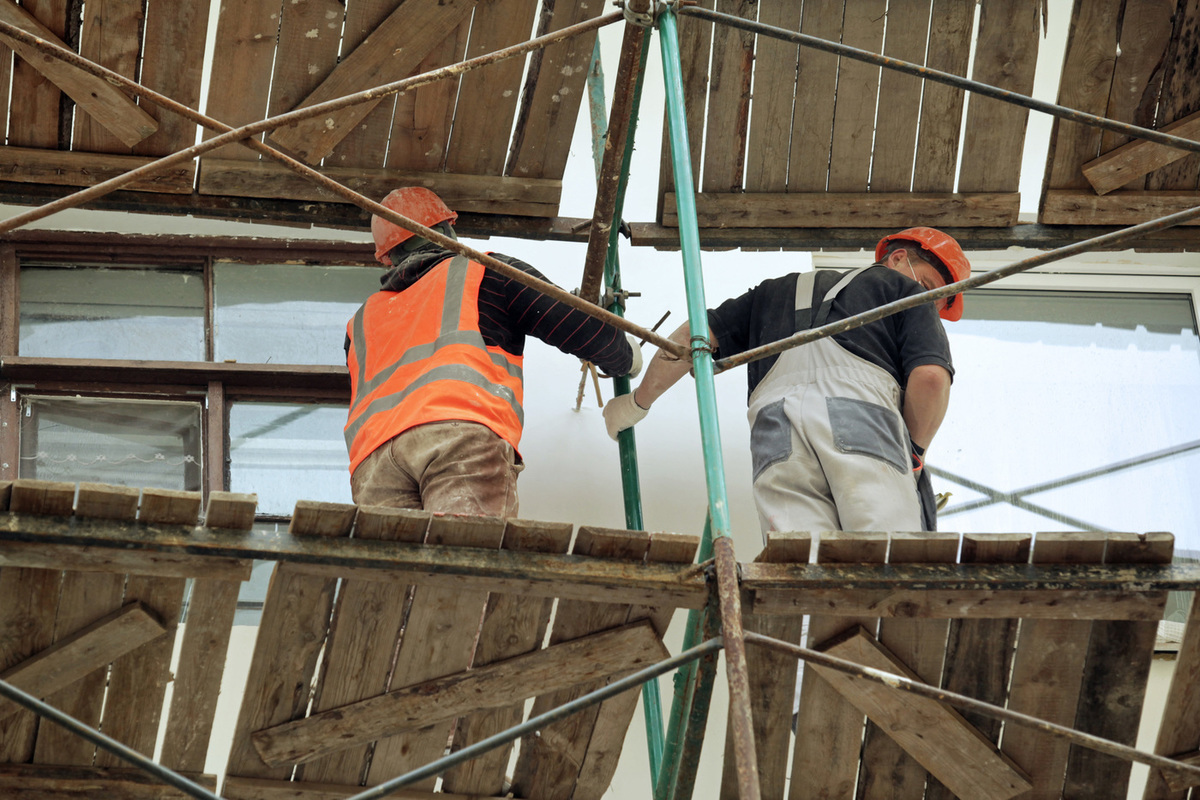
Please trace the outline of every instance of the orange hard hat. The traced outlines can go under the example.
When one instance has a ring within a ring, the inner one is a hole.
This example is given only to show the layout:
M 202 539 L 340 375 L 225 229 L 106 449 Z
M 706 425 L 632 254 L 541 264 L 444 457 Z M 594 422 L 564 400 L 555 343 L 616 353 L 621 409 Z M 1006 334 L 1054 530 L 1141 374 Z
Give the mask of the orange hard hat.
M 425 187 L 402 187 L 392 191 L 381 201 L 382 205 L 427 227 L 431 227 L 448 220 L 453 224 L 458 215 L 445 204 L 437 194 Z M 387 255 L 392 249 L 413 236 L 412 232 L 378 216 L 372 216 L 371 229 L 376 247 L 375 258 L 387 267 L 392 265 Z
M 897 240 L 913 241 L 936 256 L 947 269 L 955 283 L 967 279 L 971 273 L 970 264 L 961 247 L 954 238 L 939 230 L 927 227 L 914 227 L 883 237 L 876 246 L 875 257 L 877 261 L 882 261 L 886 254 L 888 243 Z M 962 318 L 963 300 L 960 293 L 949 298 L 946 307 L 940 312 L 940 316 L 948 321 L 957 321 Z

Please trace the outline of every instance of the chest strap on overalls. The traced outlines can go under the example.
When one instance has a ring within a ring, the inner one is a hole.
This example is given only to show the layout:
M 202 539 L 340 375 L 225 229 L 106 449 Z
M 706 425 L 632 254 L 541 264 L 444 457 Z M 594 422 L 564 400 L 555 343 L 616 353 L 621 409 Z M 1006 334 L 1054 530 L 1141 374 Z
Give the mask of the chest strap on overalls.
M 864 267 L 846 273 L 831 287 L 822 294 L 817 291 L 817 269 L 798 275 L 796 290 L 795 327 L 796 332 L 820 327 L 825 324 L 836 296 L 860 274 L 870 267 Z M 816 305 L 815 315 L 813 309 Z

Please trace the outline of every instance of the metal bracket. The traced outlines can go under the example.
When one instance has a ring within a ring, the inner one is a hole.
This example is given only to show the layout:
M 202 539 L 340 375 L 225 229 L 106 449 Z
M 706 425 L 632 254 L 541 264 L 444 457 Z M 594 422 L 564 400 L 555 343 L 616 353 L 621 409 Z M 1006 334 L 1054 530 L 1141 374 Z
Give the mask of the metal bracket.
M 622 8 L 626 22 L 645 28 L 650 28 L 654 27 L 657 17 L 660 12 L 658 0 L 616 0 L 615 4 Z

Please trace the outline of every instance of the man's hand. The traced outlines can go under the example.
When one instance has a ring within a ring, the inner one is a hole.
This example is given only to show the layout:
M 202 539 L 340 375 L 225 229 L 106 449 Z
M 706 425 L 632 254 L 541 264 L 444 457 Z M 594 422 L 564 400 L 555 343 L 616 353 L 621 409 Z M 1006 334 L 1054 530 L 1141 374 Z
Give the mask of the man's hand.
M 619 432 L 632 427 L 647 415 L 649 409 L 644 409 L 637 405 L 632 392 L 613 399 L 604 406 L 603 413 L 608 434 L 615 442 Z
M 630 369 L 627 374 L 627 377 L 632 380 L 639 375 L 643 366 L 643 358 L 639 341 L 632 334 L 626 333 L 626 338 L 632 349 L 632 363 Z

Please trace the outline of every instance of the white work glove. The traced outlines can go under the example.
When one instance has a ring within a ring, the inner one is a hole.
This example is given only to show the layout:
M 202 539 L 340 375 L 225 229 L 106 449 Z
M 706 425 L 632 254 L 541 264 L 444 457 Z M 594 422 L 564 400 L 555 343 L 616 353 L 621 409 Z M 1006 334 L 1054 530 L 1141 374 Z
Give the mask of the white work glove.
M 634 393 L 630 393 L 616 397 L 605 405 L 603 412 L 608 435 L 615 441 L 619 432 L 632 427 L 647 415 L 648 410 L 640 407 L 634 400 Z
M 626 375 L 631 380 L 637 377 L 641 370 L 643 365 L 643 359 L 640 345 L 638 339 L 631 334 L 627 333 L 626 337 L 632 349 L 632 363 L 630 369 Z

